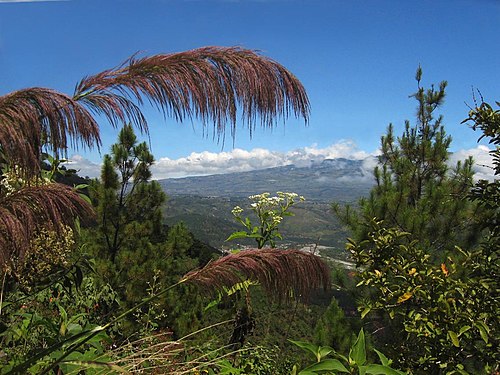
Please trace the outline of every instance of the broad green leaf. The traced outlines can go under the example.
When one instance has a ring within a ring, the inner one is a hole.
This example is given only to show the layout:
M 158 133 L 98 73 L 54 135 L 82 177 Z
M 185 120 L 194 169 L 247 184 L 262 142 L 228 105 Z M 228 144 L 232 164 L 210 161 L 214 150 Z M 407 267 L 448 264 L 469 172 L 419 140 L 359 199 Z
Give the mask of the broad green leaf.
M 76 334 L 82 331 L 82 326 L 79 324 L 73 323 L 69 323 L 67 327 L 67 333 L 72 335 L 75 334 Z
M 459 341 L 457 334 L 453 331 L 449 330 L 448 333 L 448 335 L 452 343 L 455 347 L 459 347 L 460 346 Z
M 63 321 L 60 326 L 59 330 L 59 334 L 62 336 L 66 336 L 65 335 L 67 331 L 67 328 L 66 323 L 67 322 Z
M 334 351 L 334 349 L 330 347 L 326 346 L 325 347 L 321 346 L 318 348 L 317 357 L 318 361 L 320 361 Z
M 349 358 L 355 362 L 358 366 L 361 366 L 365 364 L 366 360 L 366 354 L 365 337 L 363 329 L 361 329 L 359 333 L 356 341 L 352 347 L 349 354 Z
M 247 238 L 248 235 L 247 232 L 243 231 L 238 231 L 240 232 L 235 232 L 230 235 L 226 240 L 226 241 L 230 241 L 235 239 L 246 238 Z
M 479 330 L 481 337 L 485 343 L 488 343 L 489 339 L 489 329 L 487 325 L 483 322 L 481 321 L 479 321 L 473 324 L 479 329 Z
M 393 369 L 388 366 L 377 364 L 369 364 L 371 365 L 364 366 L 366 371 L 366 374 L 377 375 L 404 375 L 404 372 L 402 372 L 398 370 Z
M 299 375 L 305 375 L 309 373 L 313 373 L 314 374 L 321 371 L 337 371 L 342 372 L 349 373 L 349 371 L 339 360 L 335 359 L 325 359 L 306 368 L 299 373 Z
M 78 193 L 79 197 L 83 200 L 90 205 L 92 205 L 92 201 L 91 201 L 90 197 L 85 194 L 81 193 Z
M 459 337 L 464 333 L 471 329 L 471 326 L 467 325 L 463 326 L 460 330 L 458 334 L 458 338 Z
M 334 356 L 338 358 L 339 358 L 346 363 L 349 363 L 349 359 L 345 356 L 336 352 L 334 352 Z
M 308 342 L 300 341 L 288 340 L 288 341 L 301 348 L 313 354 L 315 359 L 317 358 L 317 355 L 319 347 L 316 345 L 312 344 Z
M 67 321 L 68 319 L 67 313 L 65 309 L 61 305 L 57 304 L 58 309 L 62 319 L 64 320 L 62 321 Z
M 387 358 L 384 354 L 376 349 L 373 349 L 376 353 L 378 356 L 381 363 L 385 366 L 389 366 L 390 365 L 392 361 Z

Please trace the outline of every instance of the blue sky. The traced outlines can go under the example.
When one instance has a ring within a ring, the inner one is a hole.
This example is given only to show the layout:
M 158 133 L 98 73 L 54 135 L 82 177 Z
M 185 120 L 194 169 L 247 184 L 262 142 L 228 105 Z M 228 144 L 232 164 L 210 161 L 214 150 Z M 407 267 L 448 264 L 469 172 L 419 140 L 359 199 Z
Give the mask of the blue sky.
M 400 131 L 406 119 L 413 120 L 416 102 L 408 97 L 416 88 L 414 73 L 419 64 L 424 68 L 423 85 L 445 80 L 449 82 L 447 99 L 442 111 L 446 128 L 453 137 L 452 150 L 463 156 L 466 149 L 481 161 L 486 149 L 475 144 L 479 135 L 460 123 L 467 115 L 467 103 L 472 104 L 472 87 L 479 89 L 487 101 L 500 100 L 500 49 L 500 0 L 405 1 L 391 0 L 127 0 L 102 1 L 69 0 L 65 1 L 0 1 L 0 95 L 22 88 L 34 86 L 48 87 L 71 94 L 76 83 L 83 77 L 117 65 L 138 51 L 143 55 L 176 52 L 209 45 L 238 46 L 257 50 L 283 64 L 301 80 L 308 92 L 312 108 L 309 126 L 293 119 L 271 131 L 258 130 L 251 140 L 245 128 L 238 129 L 234 151 L 230 138 L 223 147 L 204 134 L 196 122 L 179 124 L 150 109 L 145 110 L 151 129 L 151 146 L 159 165 L 154 174 L 157 178 L 260 168 L 316 158 L 343 156 L 362 158 L 377 151 L 381 137 L 390 121 Z M 94 151 L 71 153 L 75 163 L 86 174 L 95 174 L 102 155 Z M 116 139 L 117 131 L 102 121 L 103 154 Z

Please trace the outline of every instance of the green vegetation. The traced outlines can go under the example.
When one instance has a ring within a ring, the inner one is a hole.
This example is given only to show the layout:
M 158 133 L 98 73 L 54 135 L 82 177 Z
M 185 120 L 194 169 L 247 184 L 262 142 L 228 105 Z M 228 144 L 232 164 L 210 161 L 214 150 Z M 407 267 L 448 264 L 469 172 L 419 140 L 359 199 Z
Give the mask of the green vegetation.
M 359 200 L 359 210 L 352 210 L 349 206 L 343 211 L 338 205 L 334 206 L 338 215 L 352 230 L 352 237 L 357 240 L 366 240 L 372 218 L 383 220 L 386 226 L 393 226 L 411 234 L 411 238 L 416 239 L 437 258 L 444 259 L 447 250 L 452 249 L 454 245 L 467 247 L 476 244 L 481 232 L 473 218 L 480 218 L 477 205 L 466 197 L 472 185 L 472 158 L 459 163 L 452 169 L 448 168 L 449 150 L 452 138 L 446 134 L 443 124 L 443 117 L 436 115 L 436 111 L 441 107 L 444 101 L 447 83 L 443 80 L 437 89 L 432 85 L 430 89 L 421 88 L 422 71 L 419 67 L 416 74 L 418 89 L 412 96 L 417 101 L 416 120 L 413 126 L 406 120 L 404 131 L 401 136 L 395 138 L 393 124 L 389 125 L 386 135 L 382 136 L 379 164 L 374 171 L 376 184 L 368 198 Z
M 70 96 L 46 89 L 26 89 L 2 97 L 0 103 L 1 186 L 0 259 L 2 267 L 1 304 L 1 373 L 90 373 L 159 370 L 171 373 L 201 366 L 195 360 L 196 342 L 206 341 L 206 334 L 200 332 L 193 343 L 183 344 L 174 339 L 184 332 L 192 332 L 203 315 L 200 305 L 203 290 L 212 291 L 230 287 L 247 279 L 256 281 L 268 295 L 281 300 L 308 295 L 309 288 L 328 287 L 328 270 L 317 257 L 297 251 L 251 251 L 224 257 L 210 263 L 212 251 L 193 237 L 181 222 L 169 228 L 163 226 L 160 208 L 166 198 L 157 184 L 149 182 L 149 167 L 154 160 L 145 143 L 138 144 L 131 125 L 147 131 L 147 123 L 138 106 L 145 98 L 180 120 L 195 113 L 205 122 L 213 120 L 215 132 L 222 138 L 226 123 L 236 126 L 234 108 L 241 108 L 251 131 L 260 116 L 262 125 L 273 126 L 278 116 L 286 117 L 291 112 L 308 120 L 309 101 L 300 82 L 279 64 L 242 48 L 213 48 L 128 61 L 119 67 L 85 79 L 77 85 L 74 95 Z M 92 200 L 81 195 L 78 190 L 54 181 L 62 180 L 59 154 L 65 152 L 70 142 L 91 147 L 100 143 L 98 124 L 90 112 L 102 114 L 114 125 L 125 123 L 109 156 L 105 155 L 101 180 L 92 182 L 88 188 Z M 185 357 L 193 360 L 177 359 L 179 345 L 185 345 Z M 212 345 L 224 347 L 223 336 L 218 340 L 210 333 Z M 262 79 L 274 82 L 264 88 L 254 83 Z M 41 273 L 30 278 L 27 272 L 38 268 Z M 165 354 L 157 357 L 159 347 L 167 348 Z M 41 167 L 47 158 L 52 167 Z
M 248 197 L 252 201 L 250 208 L 257 220 L 257 225 L 253 225 L 250 217 L 242 218 L 243 209 L 239 206 L 233 207 L 232 213 L 236 221 L 245 227 L 246 231 L 241 231 L 235 232 L 228 237 L 227 241 L 244 238 L 253 238 L 257 243 L 257 248 L 262 249 L 267 243 L 271 248 L 276 248 L 276 240 L 284 239 L 280 232 L 279 227 L 285 217 L 294 215 L 289 209 L 294 205 L 297 198 L 302 202 L 306 199 L 302 196 L 298 197 L 298 194 L 289 192 L 277 192 L 277 195 L 271 197 L 268 192 Z
M 381 364 L 369 363 L 367 359 L 366 341 L 364 331 L 361 329 L 356 340 L 350 349 L 348 356 L 340 354 L 332 348 L 327 346 L 317 346 L 307 342 L 297 341 L 290 341 L 294 344 L 312 354 L 316 361 L 302 370 L 298 372 L 296 365 L 292 371 L 292 375 L 313 375 L 325 373 L 334 374 L 339 374 L 343 373 L 354 374 L 404 375 L 404 372 L 391 368 L 392 361 L 387 358 L 384 354 L 376 350 L 375 351 L 379 358 Z M 326 358 L 332 356 L 337 358 Z
M 441 83 L 438 90 L 420 88 L 421 70 L 417 70 L 418 91 L 413 95 L 418 101 L 416 126 L 411 127 L 407 121 L 403 135 L 395 140 L 392 125 L 382 140 L 381 167 L 374 170 L 376 184 L 369 198 L 359 201 L 359 210 L 334 206 L 337 213 L 352 230 L 353 236 L 347 246 L 358 267 L 358 281 L 361 317 L 373 328 L 374 343 L 387 349 L 387 353 L 403 367 L 415 374 L 444 374 L 493 373 L 498 367 L 498 270 L 498 202 L 494 200 L 499 188 L 498 182 L 479 181 L 475 186 L 472 181 L 472 159 L 459 164 L 452 170 L 447 168 L 448 149 L 451 139 L 445 135 L 440 118 L 434 120 L 433 113 L 443 102 L 446 83 Z M 473 121 L 473 129 L 481 129 L 494 145 L 498 144 L 500 128 L 498 122 L 499 112 L 484 103 L 471 111 L 466 121 Z M 492 151 L 497 175 L 499 150 Z
M 116 374 L 120 373 L 217 374 L 403 374 L 490 374 L 499 372 L 498 278 L 500 241 L 499 214 L 500 180 L 474 182 L 470 158 L 450 169 L 447 164 L 450 139 L 435 112 L 444 102 L 446 82 L 427 90 L 420 86 L 422 71 L 417 70 L 417 118 L 414 127 L 407 122 L 402 136 L 395 138 L 392 125 L 382 139 L 381 165 L 374 170 L 376 183 L 369 197 L 360 201 L 357 208 L 333 206 L 352 234 L 346 247 L 357 266 L 356 272 L 339 268 L 306 251 L 273 248 L 284 238 L 283 219 L 298 227 L 309 218 L 295 204 L 304 199 L 294 193 L 260 194 L 250 197 L 250 217 L 237 205 L 231 215 L 244 230 L 229 235 L 229 239 L 246 239 L 257 243 L 257 249 L 221 254 L 195 237 L 181 220 L 166 226 L 164 216 L 165 194 L 158 183 L 150 180 L 154 159 L 147 144 L 138 142 L 134 127 L 147 132 L 147 123 L 138 106 L 146 98 L 179 120 L 195 114 L 204 122 L 213 121 L 215 133 L 222 138 L 227 122 L 235 129 L 235 108 L 241 108 L 251 131 L 258 115 L 264 126 L 273 125 L 277 116 L 292 113 L 308 118 L 309 104 L 303 86 L 281 65 L 245 49 L 212 47 L 178 54 L 131 60 L 120 67 L 83 79 L 72 96 L 38 88 L 22 90 L 0 98 L 0 374 Z M 91 113 L 103 114 L 113 125 L 124 124 L 109 154 L 105 155 L 100 179 L 85 184 L 60 165 L 70 142 L 90 147 L 99 145 L 99 126 Z M 476 104 L 466 121 L 496 148 L 492 151 L 496 176 L 500 176 L 500 111 L 486 103 Z M 77 180 L 78 187 L 63 184 Z
M 173 195 L 169 194 L 169 198 L 164 209 L 165 224 L 172 225 L 180 221 L 184 222 L 196 237 L 218 248 L 229 248 L 236 243 L 247 246 L 255 246 L 255 240 L 242 238 L 236 241 L 226 242 L 228 234 L 242 230 L 242 226 L 235 221 L 231 211 L 236 206 L 245 207 L 251 203 L 247 197 L 234 198 L 208 197 L 189 195 Z M 336 252 L 345 255 L 344 246 L 348 232 L 336 218 L 332 216 L 329 202 L 317 202 L 310 200 L 308 196 L 306 201 L 294 206 L 293 210 L 296 216 L 287 217 L 280 226 L 280 232 L 285 239 L 279 243 L 292 247 L 301 247 L 305 245 L 316 244 L 336 248 Z M 364 195 L 359 193 L 358 197 Z

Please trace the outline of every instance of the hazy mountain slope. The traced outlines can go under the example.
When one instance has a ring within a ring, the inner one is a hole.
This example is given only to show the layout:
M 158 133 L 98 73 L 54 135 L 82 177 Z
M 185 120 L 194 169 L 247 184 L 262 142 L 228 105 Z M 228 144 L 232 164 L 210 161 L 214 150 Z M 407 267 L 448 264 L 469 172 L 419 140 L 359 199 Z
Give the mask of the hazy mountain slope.
M 246 172 L 223 174 L 199 177 L 193 177 L 159 180 L 160 184 L 169 195 L 192 195 L 222 197 L 245 197 L 267 191 L 273 193 L 277 191 L 293 191 L 305 196 L 307 200 L 329 202 L 334 201 L 352 201 L 361 196 L 366 195 L 373 184 L 373 179 L 370 171 L 365 170 L 363 161 L 343 159 L 326 159 L 319 163 L 312 162 L 310 167 L 298 167 L 293 165 Z
M 168 179 L 159 181 L 169 198 L 165 212 L 167 224 L 173 224 L 179 221 L 184 221 L 195 236 L 217 247 L 237 245 L 225 243 L 224 240 L 233 232 L 241 229 L 232 218 L 231 211 L 235 205 L 248 206 L 248 196 L 264 192 L 289 191 L 305 196 L 306 202 L 298 204 L 294 209 L 295 216 L 287 219 L 281 229 L 287 243 L 292 246 L 315 243 L 342 249 L 348 234 L 339 224 L 330 210 L 330 203 L 334 201 L 345 202 L 355 202 L 359 197 L 367 195 L 373 184 L 369 174 L 363 167 L 363 161 L 340 159 L 334 159 L 312 164 L 308 167 L 289 166 L 246 172 L 176 179 Z

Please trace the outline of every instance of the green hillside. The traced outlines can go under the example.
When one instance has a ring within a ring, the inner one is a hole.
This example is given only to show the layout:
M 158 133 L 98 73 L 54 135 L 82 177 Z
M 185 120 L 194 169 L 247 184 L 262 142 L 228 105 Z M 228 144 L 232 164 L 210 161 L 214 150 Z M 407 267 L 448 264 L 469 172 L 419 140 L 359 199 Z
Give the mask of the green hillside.
M 246 198 L 229 198 L 174 195 L 168 200 L 164 213 L 165 221 L 169 226 L 181 221 L 185 222 L 190 231 L 198 238 L 218 248 L 236 246 L 235 242 L 228 243 L 224 240 L 232 233 L 241 229 L 233 219 L 231 212 L 232 208 L 237 205 L 244 206 L 249 203 Z M 342 249 L 348 233 L 338 222 L 330 210 L 330 204 L 321 202 L 306 202 L 299 203 L 292 210 L 296 215 L 289 218 L 283 223 L 282 232 L 286 242 L 281 244 L 293 247 L 303 246 L 307 244 L 315 244 Z M 241 245 L 253 245 L 252 241 L 240 240 Z
M 245 172 L 160 180 L 159 183 L 170 198 L 164 211 L 166 223 L 172 225 L 183 220 L 195 236 L 215 247 L 235 247 L 237 243 L 228 243 L 224 240 L 232 233 L 241 229 L 234 220 L 231 211 L 236 205 L 244 207 L 249 203 L 248 196 L 265 192 L 273 194 L 279 191 L 295 192 L 305 197 L 306 201 L 296 205 L 293 209 L 295 216 L 287 219 L 280 229 L 287 242 L 280 244 L 285 247 L 298 247 L 319 245 L 342 250 L 348 233 L 339 223 L 329 209 L 331 202 L 356 202 L 359 197 L 366 196 L 373 185 L 369 164 L 362 160 L 351 160 L 339 158 L 319 161 L 311 161 L 310 165 L 301 167 L 292 165 Z M 240 245 L 252 245 L 252 241 L 240 241 Z

